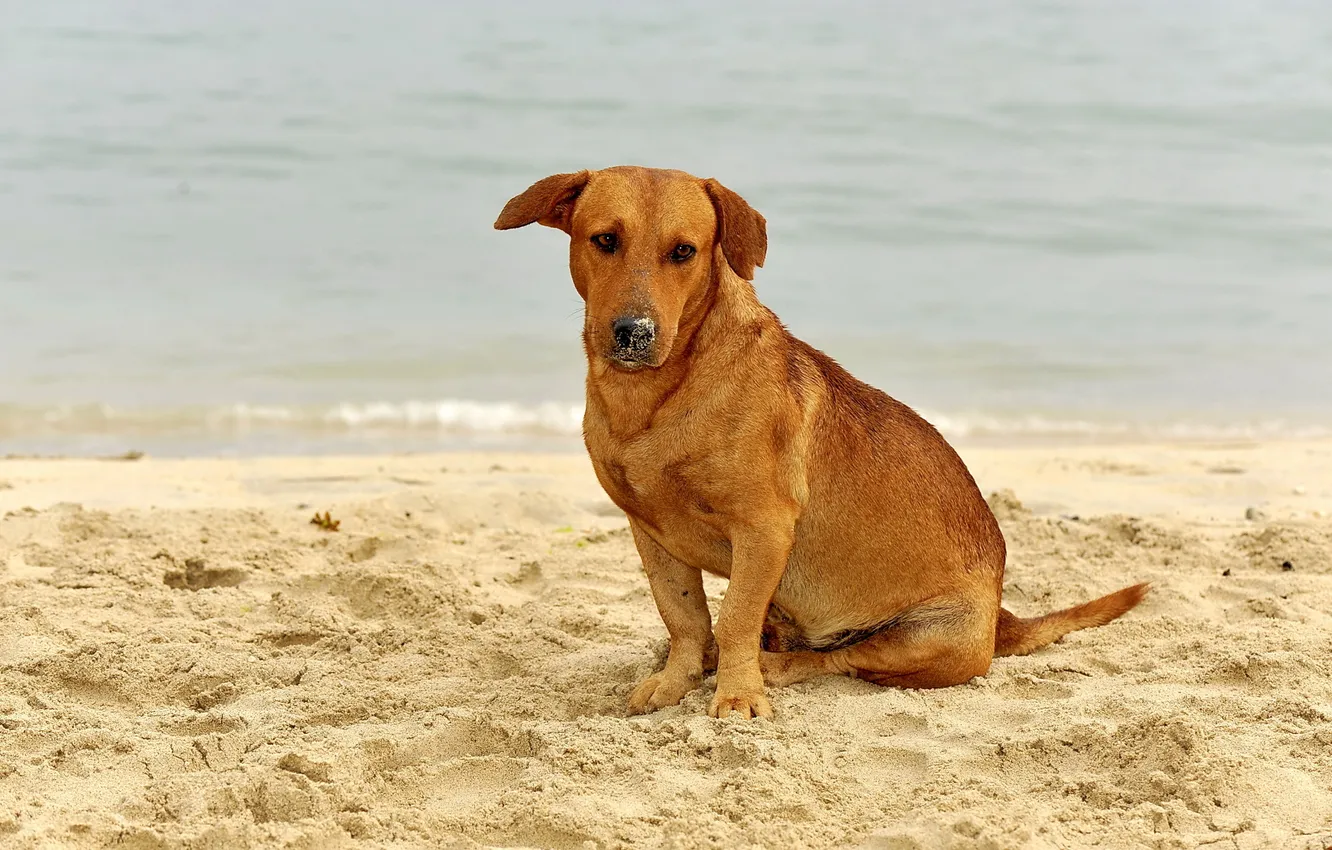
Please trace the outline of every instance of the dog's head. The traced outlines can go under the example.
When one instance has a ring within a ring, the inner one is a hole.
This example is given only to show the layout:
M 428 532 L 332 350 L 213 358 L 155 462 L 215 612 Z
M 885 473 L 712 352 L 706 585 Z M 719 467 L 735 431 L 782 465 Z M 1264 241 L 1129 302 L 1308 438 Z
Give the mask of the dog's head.
M 755 266 L 762 266 L 766 251 L 765 220 L 738 195 L 711 179 L 700 179 L 679 171 L 626 167 L 554 175 L 539 181 L 507 203 L 494 225 L 496 229 L 511 229 L 535 222 L 562 230 L 570 236 L 570 268 L 575 287 L 586 303 L 585 337 L 589 351 L 623 370 L 660 367 L 670 356 L 683 320 L 705 307 L 725 265 L 744 280 L 752 280 Z

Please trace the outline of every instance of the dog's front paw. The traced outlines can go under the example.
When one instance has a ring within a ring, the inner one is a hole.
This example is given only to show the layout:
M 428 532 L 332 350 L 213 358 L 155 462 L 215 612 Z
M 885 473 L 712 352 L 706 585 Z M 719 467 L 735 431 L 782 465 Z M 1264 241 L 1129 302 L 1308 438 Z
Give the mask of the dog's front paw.
M 771 719 L 773 715 L 772 709 L 761 688 L 730 691 L 719 687 L 710 705 L 709 714 L 713 717 L 720 719 L 726 718 L 733 712 L 746 719 L 757 717 Z
M 637 686 L 631 694 L 628 701 L 628 712 L 632 715 L 649 713 L 668 706 L 679 704 L 685 695 L 699 686 L 702 677 L 674 674 L 668 668 L 651 675 Z

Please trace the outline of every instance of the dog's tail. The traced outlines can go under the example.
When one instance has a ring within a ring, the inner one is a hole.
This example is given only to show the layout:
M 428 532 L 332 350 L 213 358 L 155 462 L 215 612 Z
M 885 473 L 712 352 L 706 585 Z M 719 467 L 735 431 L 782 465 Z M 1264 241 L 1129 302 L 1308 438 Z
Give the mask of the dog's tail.
M 1081 605 L 1034 618 L 1020 618 L 1001 608 L 998 616 L 994 656 L 1024 655 L 1053 642 L 1073 631 L 1106 624 L 1121 616 L 1141 602 L 1150 587 L 1146 582 L 1128 587 Z

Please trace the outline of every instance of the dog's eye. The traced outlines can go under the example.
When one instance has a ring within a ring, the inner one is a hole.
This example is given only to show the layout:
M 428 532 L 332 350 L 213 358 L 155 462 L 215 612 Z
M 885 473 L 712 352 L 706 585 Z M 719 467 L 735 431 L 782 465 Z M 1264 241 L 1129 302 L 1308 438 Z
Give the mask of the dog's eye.
M 697 252 L 694 246 L 686 244 L 679 244 L 673 250 L 670 255 L 671 260 L 678 263 L 683 262 L 691 258 Z
M 613 253 L 616 249 L 618 241 L 615 233 L 602 233 L 592 237 L 593 244 L 605 253 Z

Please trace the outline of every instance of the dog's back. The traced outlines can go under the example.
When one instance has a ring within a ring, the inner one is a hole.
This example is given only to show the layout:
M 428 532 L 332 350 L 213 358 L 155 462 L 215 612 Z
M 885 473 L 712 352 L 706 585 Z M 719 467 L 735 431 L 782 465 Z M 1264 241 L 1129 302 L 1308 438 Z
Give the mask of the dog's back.
M 831 358 L 784 331 L 786 339 L 785 389 L 804 407 L 813 405 L 804 471 L 809 500 L 799 521 L 790 562 L 776 601 L 806 625 L 814 644 L 827 636 L 867 628 L 908 607 L 945 594 L 987 595 L 997 604 L 1002 585 L 1006 546 L 994 516 L 959 456 L 928 422 L 902 403 L 854 378 Z M 817 603 L 804 599 L 800 589 L 814 586 L 814 575 L 845 574 L 849 580 L 819 586 Z M 831 605 L 828 594 L 839 597 Z

